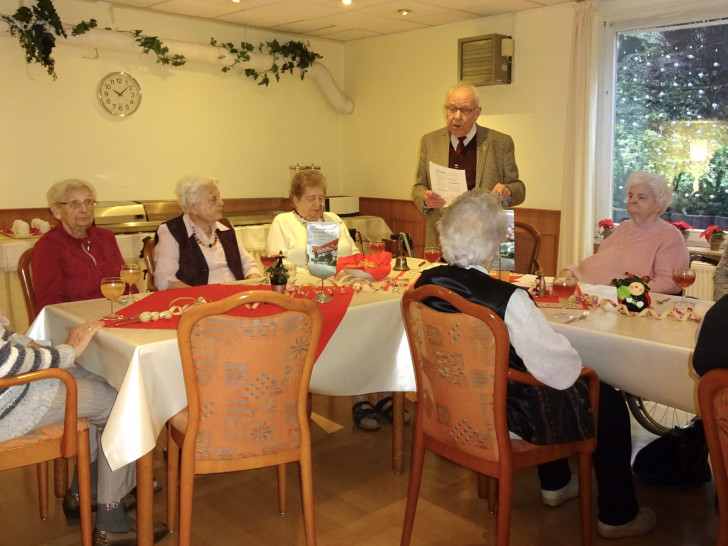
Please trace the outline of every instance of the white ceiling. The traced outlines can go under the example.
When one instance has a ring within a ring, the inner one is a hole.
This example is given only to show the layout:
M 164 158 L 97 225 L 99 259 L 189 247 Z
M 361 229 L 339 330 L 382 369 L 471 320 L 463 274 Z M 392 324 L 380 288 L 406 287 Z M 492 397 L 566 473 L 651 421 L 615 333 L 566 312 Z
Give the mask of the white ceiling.
M 345 41 L 452 23 L 467 20 L 571 2 L 575 0 L 352 0 L 349 6 L 343 5 L 341 0 L 241 0 L 236 3 L 231 0 L 112 0 L 112 3 L 169 13 L 215 20 L 291 33 Z M 405 16 L 399 13 L 400 8 L 411 12 Z

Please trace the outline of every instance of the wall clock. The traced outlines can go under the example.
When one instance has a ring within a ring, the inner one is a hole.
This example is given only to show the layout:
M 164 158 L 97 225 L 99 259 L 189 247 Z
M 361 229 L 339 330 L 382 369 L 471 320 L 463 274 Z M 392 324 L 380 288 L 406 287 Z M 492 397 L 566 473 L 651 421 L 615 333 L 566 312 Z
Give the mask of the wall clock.
M 142 92 L 140 85 L 135 78 L 128 74 L 123 72 L 112 72 L 104 77 L 99 83 L 98 88 L 98 98 L 99 102 L 105 111 L 112 115 L 120 117 L 128 116 L 134 113 L 138 108 L 141 102 Z

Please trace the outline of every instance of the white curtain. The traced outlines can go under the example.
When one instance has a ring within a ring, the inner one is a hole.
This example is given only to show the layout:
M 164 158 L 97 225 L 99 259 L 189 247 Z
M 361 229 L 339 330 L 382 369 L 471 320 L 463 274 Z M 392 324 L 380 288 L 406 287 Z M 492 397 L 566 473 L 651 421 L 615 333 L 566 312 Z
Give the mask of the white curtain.
M 592 35 L 598 0 L 587 0 L 574 4 L 575 16 L 571 54 L 570 83 L 568 95 L 561 216 L 558 269 L 579 261 L 592 254 L 594 233 L 593 179 L 594 175 L 594 139 L 596 103 L 596 83 L 593 77 L 594 69 L 592 65 Z

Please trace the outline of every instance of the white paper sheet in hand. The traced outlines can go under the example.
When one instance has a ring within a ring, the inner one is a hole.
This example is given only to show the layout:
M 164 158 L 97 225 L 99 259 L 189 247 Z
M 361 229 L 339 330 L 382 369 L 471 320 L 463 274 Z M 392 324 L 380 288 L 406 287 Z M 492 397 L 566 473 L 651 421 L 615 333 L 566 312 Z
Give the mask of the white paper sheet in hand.
M 429 168 L 431 187 L 432 191 L 441 197 L 448 205 L 458 196 L 467 190 L 467 184 L 464 170 L 454 169 L 449 168 L 430 162 Z

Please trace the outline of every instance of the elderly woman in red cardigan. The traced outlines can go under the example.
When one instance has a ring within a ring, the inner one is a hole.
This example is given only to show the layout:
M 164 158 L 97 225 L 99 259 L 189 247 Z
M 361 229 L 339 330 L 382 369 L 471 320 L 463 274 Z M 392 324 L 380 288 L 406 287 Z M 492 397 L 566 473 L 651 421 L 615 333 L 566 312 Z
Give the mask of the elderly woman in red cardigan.
M 38 240 L 33 251 L 31 265 L 37 310 L 48 304 L 102 298 L 100 283 L 102 278 L 119 275 L 124 262 L 114 234 L 110 231 L 93 225 L 96 200 L 96 191 L 90 183 L 76 179 L 67 179 L 54 184 L 47 193 L 48 204 L 53 215 L 60 222 Z

